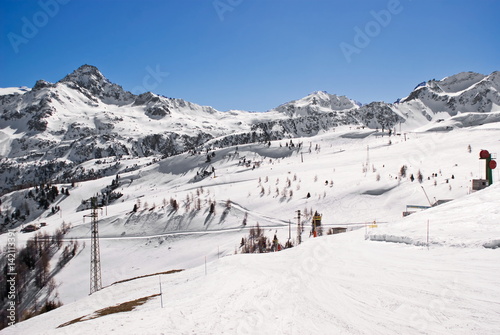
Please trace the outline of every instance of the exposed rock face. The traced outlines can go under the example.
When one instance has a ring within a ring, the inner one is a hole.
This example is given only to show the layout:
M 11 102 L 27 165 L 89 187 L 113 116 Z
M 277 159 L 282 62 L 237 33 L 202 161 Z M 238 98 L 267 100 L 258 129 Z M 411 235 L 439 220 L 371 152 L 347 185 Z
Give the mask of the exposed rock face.
M 416 100 L 420 102 L 429 109 L 432 113 L 447 112 L 450 116 L 454 116 L 460 113 L 484 113 L 491 112 L 493 104 L 500 105 L 500 72 L 497 71 L 488 76 L 471 72 L 466 72 L 445 78 L 439 81 L 431 80 L 423 85 L 418 87 L 406 98 L 400 101 L 403 103 L 408 103 Z
M 69 87 L 80 91 L 88 97 L 92 96 L 99 99 L 106 104 L 112 104 L 122 106 L 130 103 L 134 101 L 135 97 L 131 92 L 124 91 L 122 87 L 116 84 L 112 83 L 106 78 L 102 74 L 96 67 L 89 65 L 83 65 L 72 73 L 63 78 L 59 83 L 66 83 Z M 85 90 L 89 92 L 86 94 Z

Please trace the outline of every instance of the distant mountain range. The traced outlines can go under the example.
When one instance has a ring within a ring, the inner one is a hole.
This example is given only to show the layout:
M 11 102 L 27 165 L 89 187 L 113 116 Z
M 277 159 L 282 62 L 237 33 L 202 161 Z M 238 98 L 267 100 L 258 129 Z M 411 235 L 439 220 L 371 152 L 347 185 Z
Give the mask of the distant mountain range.
M 286 103 L 264 113 L 254 113 L 243 111 L 218 111 L 211 107 L 198 105 L 181 99 L 169 98 L 149 92 L 135 95 L 112 83 L 94 66 L 84 65 L 54 84 L 39 79 L 31 90 L 25 87 L 0 89 L 0 193 L 25 185 L 54 181 L 80 180 L 98 177 L 103 173 L 112 174 L 112 170 L 95 172 L 80 165 L 88 160 L 112 157 L 118 162 L 124 158 L 152 156 L 165 157 L 188 151 L 202 151 L 210 148 L 254 142 L 310 136 L 344 125 L 348 125 L 383 130 L 393 129 L 398 124 L 409 130 L 417 129 L 444 130 L 483 123 L 500 121 L 500 72 L 485 75 L 469 72 L 461 73 L 438 81 L 432 80 L 420 84 L 405 98 L 394 103 L 376 102 L 362 105 L 344 96 L 339 96 L 320 91 L 312 93 L 304 98 Z

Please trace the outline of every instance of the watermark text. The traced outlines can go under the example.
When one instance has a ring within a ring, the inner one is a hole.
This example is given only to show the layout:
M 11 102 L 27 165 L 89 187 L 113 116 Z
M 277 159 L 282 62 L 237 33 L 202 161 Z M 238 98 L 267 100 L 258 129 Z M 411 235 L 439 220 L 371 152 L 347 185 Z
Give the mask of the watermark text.
M 7 258 L 7 275 L 6 273 L 8 307 L 7 308 L 7 324 L 10 326 L 15 324 L 17 320 L 16 305 L 16 295 L 17 297 L 16 283 L 16 236 L 14 232 L 9 232 L 7 243 L 7 250 L 6 254 Z
M 40 29 L 47 25 L 50 19 L 54 17 L 59 13 L 60 5 L 65 5 L 71 0 L 39 0 L 38 4 L 40 8 L 30 19 L 25 16 L 21 17 L 22 25 L 20 34 L 13 32 L 8 32 L 7 37 L 16 55 L 19 51 L 19 47 L 23 44 L 26 44 L 38 35 Z

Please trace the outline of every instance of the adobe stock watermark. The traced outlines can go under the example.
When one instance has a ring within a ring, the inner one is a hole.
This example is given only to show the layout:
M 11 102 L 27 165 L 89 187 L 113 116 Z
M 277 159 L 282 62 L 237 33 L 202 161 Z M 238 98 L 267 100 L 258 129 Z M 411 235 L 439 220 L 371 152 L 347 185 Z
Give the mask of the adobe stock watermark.
M 14 232 L 9 232 L 7 242 L 7 250 L 6 254 L 7 258 L 7 272 L 6 276 L 7 292 L 7 310 L 6 308 L 7 325 L 11 326 L 15 324 L 18 318 L 17 317 L 16 303 L 17 299 L 16 278 L 16 250 L 17 240 L 16 236 Z
M 413 137 L 420 136 L 417 138 L 415 138 L 416 148 L 409 152 L 404 155 L 404 161 L 411 165 L 416 166 L 420 166 L 423 160 L 427 158 L 432 157 L 438 150 L 440 145 L 443 141 L 444 137 L 447 132 L 439 131 L 431 132 L 422 135 L 412 134 Z
M 214 0 L 212 4 L 213 4 L 215 10 L 218 16 L 220 21 L 224 21 L 224 16 L 226 12 L 232 12 L 235 8 L 243 3 L 244 0 Z
M 299 296 L 304 293 L 304 289 L 310 285 L 312 278 L 317 275 L 326 264 L 334 264 L 338 267 L 343 267 L 345 263 L 341 258 L 337 258 L 332 262 L 330 249 L 335 240 L 329 239 L 317 244 L 311 249 L 305 250 L 304 257 L 298 262 L 294 262 L 288 270 L 284 272 L 282 277 L 274 283 L 273 287 L 260 299 L 253 300 L 249 303 L 249 307 L 245 312 L 245 316 L 240 319 L 236 328 L 236 334 L 241 335 L 264 333 L 269 332 L 269 322 L 271 315 L 277 331 L 272 333 L 295 334 L 299 334 L 301 329 L 289 329 L 289 316 L 299 315 L 302 312 L 298 305 L 287 305 L 284 301 L 284 297 Z M 309 329 L 313 332 L 321 333 L 321 329 Z
M 131 92 L 134 94 L 138 95 L 149 91 L 150 92 L 155 89 L 163 82 L 165 78 L 169 76 L 169 73 L 161 71 L 160 65 L 156 65 L 155 69 L 148 65 L 145 69 L 147 73 L 143 78 L 142 85 L 134 87 Z
M 20 33 L 10 32 L 7 35 L 9 41 L 15 53 L 18 54 L 20 45 L 27 43 L 38 35 L 40 29 L 47 25 L 50 19 L 55 17 L 59 13 L 61 5 L 64 5 L 70 2 L 70 0 L 39 0 L 38 5 L 40 8 L 30 19 L 25 16 L 21 17 L 22 25 Z
M 442 321 L 447 318 L 446 314 L 452 313 L 455 308 L 456 299 L 462 297 L 459 285 L 459 281 L 456 277 L 454 281 L 441 290 L 439 296 L 432 300 L 427 307 L 418 307 L 418 311 L 411 314 L 408 321 L 410 325 L 422 333 L 428 333 L 430 323 L 431 324 L 444 322 Z
M 370 15 L 374 18 L 364 25 L 363 29 L 358 26 L 353 27 L 355 33 L 352 44 L 344 42 L 340 43 L 340 48 L 347 62 L 351 64 L 353 54 L 358 54 L 370 44 L 371 40 L 379 35 L 382 31 L 382 29 L 387 27 L 391 23 L 393 16 L 402 12 L 403 8 L 400 0 L 389 0 L 386 8 L 378 11 L 370 10 Z

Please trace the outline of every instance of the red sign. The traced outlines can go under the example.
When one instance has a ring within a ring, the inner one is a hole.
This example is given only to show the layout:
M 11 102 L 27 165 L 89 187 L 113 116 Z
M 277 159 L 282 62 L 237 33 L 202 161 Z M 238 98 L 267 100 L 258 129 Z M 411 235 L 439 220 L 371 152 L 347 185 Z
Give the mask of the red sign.
M 480 159 L 486 159 L 490 157 L 490 153 L 486 150 L 481 150 L 480 153 Z

